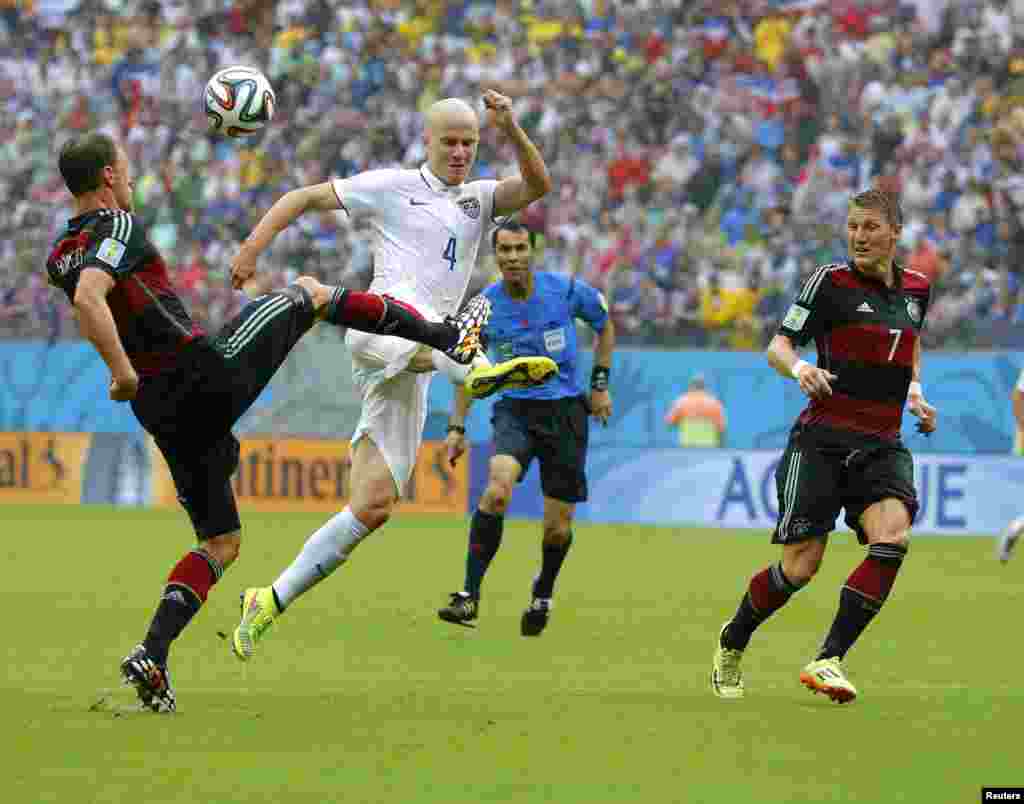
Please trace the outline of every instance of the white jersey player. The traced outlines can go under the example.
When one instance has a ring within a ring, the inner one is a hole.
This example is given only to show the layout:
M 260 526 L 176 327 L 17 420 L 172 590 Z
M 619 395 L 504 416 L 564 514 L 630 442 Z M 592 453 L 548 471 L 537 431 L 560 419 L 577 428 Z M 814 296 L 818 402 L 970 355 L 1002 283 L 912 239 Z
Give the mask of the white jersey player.
M 232 266 L 232 282 L 240 287 L 254 275 L 256 260 L 276 234 L 306 211 L 344 210 L 354 219 L 364 219 L 374 232 L 372 290 L 415 308 L 424 318 L 439 320 L 460 307 L 481 245 L 497 218 L 513 214 L 549 191 L 551 183 L 543 158 L 513 117 L 509 98 L 489 90 L 483 98 L 490 124 L 496 126 L 516 148 L 520 174 L 501 180 L 466 181 L 474 163 L 479 142 L 479 123 L 473 107 L 458 99 L 440 100 L 428 110 L 425 122 L 426 164 L 410 170 L 375 170 L 286 193 L 267 213 L 243 244 Z M 549 358 L 522 358 L 492 367 L 482 357 L 471 367 L 461 366 L 439 352 L 396 337 L 350 331 L 346 339 L 353 356 L 354 377 L 364 396 L 361 417 L 352 438 L 351 503 L 309 538 L 296 559 L 271 586 L 246 590 L 243 599 L 242 620 L 231 641 L 234 652 L 242 661 L 250 658 L 261 635 L 285 607 L 343 563 L 357 544 L 386 522 L 411 476 L 425 424 L 428 386 L 435 369 L 473 390 L 476 377 L 489 393 L 511 385 L 531 385 L 544 381 L 558 370 Z

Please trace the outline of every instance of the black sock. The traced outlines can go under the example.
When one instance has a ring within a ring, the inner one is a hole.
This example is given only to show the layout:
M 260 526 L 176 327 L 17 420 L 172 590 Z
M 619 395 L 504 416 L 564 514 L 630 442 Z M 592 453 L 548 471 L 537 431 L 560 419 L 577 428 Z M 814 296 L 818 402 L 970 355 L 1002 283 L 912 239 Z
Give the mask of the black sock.
M 838 611 L 828 634 L 816 658 L 818 659 L 836 657 L 842 660 L 849 649 L 871 621 L 880 609 L 880 603 L 863 596 L 845 586 L 841 591 Z
M 780 562 L 756 574 L 751 580 L 748 590 L 743 597 L 734 616 L 720 638 L 722 647 L 735 650 L 745 650 L 755 629 L 787 602 L 793 594 L 801 588 L 788 579 L 784 573 Z
M 477 508 L 473 516 L 469 536 L 469 547 L 467 555 L 464 590 L 475 599 L 479 598 L 482 581 L 490 563 L 500 546 L 502 538 L 504 519 L 503 515 L 486 513 Z
M 838 611 L 828 634 L 818 654 L 817 659 L 836 657 L 842 659 L 881 608 L 888 596 L 907 552 L 904 546 L 896 544 L 874 544 L 869 547 L 866 559 L 853 571 L 841 591 Z
M 572 535 L 570 531 L 565 544 L 542 544 L 542 564 L 541 571 L 534 584 L 533 591 L 534 596 L 540 598 L 552 598 L 555 582 L 567 554 L 572 544 Z
M 427 321 L 411 307 L 397 300 L 374 293 L 352 291 L 338 285 L 334 290 L 328 303 L 325 320 L 336 325 L 373 333 L 392 335 L 421 343 L 442 351 L 449 349 L 457 343 L 459 338 L 458 329 L 449 323 Z
M 200 609 L 205 601 L 210 589 L 222 575 L 223 569 L 219 563 L 202 549 L 189 551 L 175 566 L 171 572 L 143 644 L 152 659 L 161 664 L 166 664 L 170 646 Z
M 170 646 L 200 609 L 202 604 L 196 596 L 179 587 L 167 586 L 152 620 L 147 634 L 143 643 L 149 656 L 159 664 L 166 664 Z

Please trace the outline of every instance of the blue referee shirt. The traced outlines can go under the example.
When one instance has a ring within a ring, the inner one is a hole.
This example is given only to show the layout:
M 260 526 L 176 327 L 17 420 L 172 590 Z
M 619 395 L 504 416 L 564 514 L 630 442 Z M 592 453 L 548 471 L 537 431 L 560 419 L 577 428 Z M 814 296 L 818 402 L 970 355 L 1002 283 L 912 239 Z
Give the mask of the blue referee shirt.
M 607 305 L 602 294 L 583 281 L 565 275 L 546 272 L 535 272 L 533 292 L 527 300 L 515 300 L 508 295 L 501 280 L 489 286 L 483 292 L 492 303 L 492 314 L 484 331 L 491 360 L 499 362 L 522 356 L 549 356 L 559 365 L 558 377 L 533 389 L 504 391 L 501 396 L 523 399 L 554 399 L 577 396 L 582 393 L 577 377 L 577 339 L 574 319 L 582 319 L 598 333 L 602 332 L 608 319 Z

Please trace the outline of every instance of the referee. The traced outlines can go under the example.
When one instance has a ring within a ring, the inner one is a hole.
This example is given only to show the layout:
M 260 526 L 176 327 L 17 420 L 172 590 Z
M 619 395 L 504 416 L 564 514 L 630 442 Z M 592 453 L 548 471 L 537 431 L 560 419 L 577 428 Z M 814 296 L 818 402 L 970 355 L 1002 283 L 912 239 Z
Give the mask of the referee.
M 558 376 L 546 384 L 527 390 L 505 390 L 494 406 L 492 419 L 495 454 L 490 460 L 488 485 L 472 518 L 463 590 L 452 594 L 449 604 L 437 612 L 441 620 L 464 625 L 477 618 L 482 579 L 501 542 L 505 514 L 513 487 L 522 478 L 535 456 L 539 461 L 544 502 L 541 568 L 532 585 L 530 605 L 521 617 L 522 636 L 538 636 L 548 624 L 554 585 L 572 541 L 571 526 L 576 504 L 587 499 L 586 462 L 589 414 L 606 424 L 613 410 L 608 385 L 615 335 L 603 296 L 588 284 L 566 275 L 530 270 L 535 234 L 521 223 L 509 222 L 494 231 L 492 240 L 501 279 L 482 292 L 492 304 L 492 315 L 482 334 L 493 356 L 502 362 L 520 355 L 548 355 L 558 364 Z M 584 395 L 577 382 L 577 343 L 575 323 L 580 318 L 598 333 L 589 395 Z M 465 418 L 471 399 L 460 391 L 448 429 L 447 446 L 452 464 L 465 452 Z

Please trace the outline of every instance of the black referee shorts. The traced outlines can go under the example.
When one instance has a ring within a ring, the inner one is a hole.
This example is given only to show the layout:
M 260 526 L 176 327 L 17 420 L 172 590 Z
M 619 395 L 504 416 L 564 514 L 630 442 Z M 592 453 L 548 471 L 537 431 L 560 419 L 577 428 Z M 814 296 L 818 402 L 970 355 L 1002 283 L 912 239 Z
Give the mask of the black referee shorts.
M 494 405 L 492 419 L 495 454 L 512 456 L 522 467 L 521 481 L 534 457 L 539 460 L 542 492 L 546 496 L 567 503 L 585 502 L 588 493 L 585 466 L 589 432 L 589 415 L 584 397 L 579 396 L 548 400 L 502 398 Z
M 902 500 L 913 522 L 919 506 L 914 480 L 913 462 L 910 452 L 899 442 L 890 442 L 826 428 L 815 427 L 807 428 L 797 425 L 792 432 L 787 447 L 775 473 L 779 505 L 779 519 L 772 538 L 773 543 L 789 544 L 827 536 L 833 529 L 841 509 L 845 509 L 845 522 L 856 532 L 861 545 L 867 541 L 859 520 L 864 511 L 873 504 L 887 498 Z
M 170 469 L 181 503 L 188 513 L 198 536 L 204 540 L 240 529 L 236 502 L 230 480 L 238 465 L 240 446 L 230 429 L 259 396 L 296 343 L 315 322 L 312 299 L 304 289 L 295 285 L 252 301 L 214 337 L 198 339 L 187 348 L 177 369 L 143 381 L 132 407 L 141 424 L 153 436 Z

